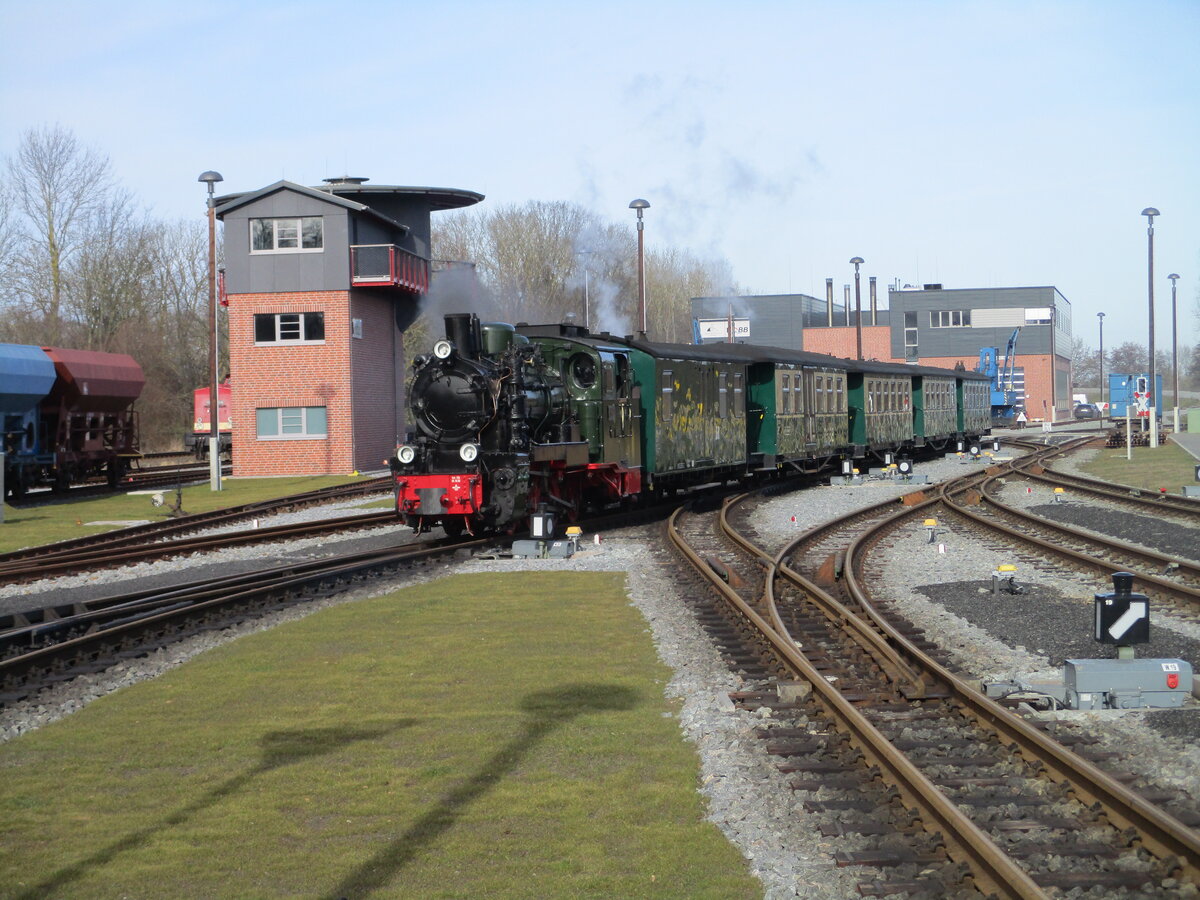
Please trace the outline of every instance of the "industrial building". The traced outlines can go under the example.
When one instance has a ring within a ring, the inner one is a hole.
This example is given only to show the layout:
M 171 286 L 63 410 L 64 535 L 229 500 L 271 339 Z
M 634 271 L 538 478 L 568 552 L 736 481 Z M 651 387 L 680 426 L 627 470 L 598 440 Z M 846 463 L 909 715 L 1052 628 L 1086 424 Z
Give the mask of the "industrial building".
M 802 294 L 694 298 L 690 303 L 697 342 L 738 341 L 799 349 L 853 359 L 858 358 L 952 368 L 959 364 L 974 371 L 982 348 L 997 348 L 1002 370 L 1007 365 L 1006 350 L 1015 334 L 1012 386 L 1031 421 L 1058 421 L 1071 418 L 1071 303 L 1053 286 L 1002 288 L 945 289 L 941 284 L 889 288 L 887 308 L 879 308 L 874 278 L 870 279 L 868 296 L 851 298 L 848 285 L 841 303 L 835 303 L 832 279 L 827 279 L 825 300 Z

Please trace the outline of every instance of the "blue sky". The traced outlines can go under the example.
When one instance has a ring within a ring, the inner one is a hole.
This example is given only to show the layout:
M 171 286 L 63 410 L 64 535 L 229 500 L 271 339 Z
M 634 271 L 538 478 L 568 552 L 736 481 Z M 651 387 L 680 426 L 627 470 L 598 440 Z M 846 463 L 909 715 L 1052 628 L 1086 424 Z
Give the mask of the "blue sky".
M 465 188 L 485 193 L 487 205 L 569 199 L 633 227 L 632 198 L 646 198 L 646 240 L 727 257 L 738 282 L 755 293 L 824 292 L 824 279 L 852 282 L 851 256 L 862 256 L 880 284 L 938 282 L 950 287 L 1054 285 L 1074 304 L 1074 331 L 1096 346 L 1096 312 L 1106 312 L 1105 345 L 1147 338 L 1146 206 L 1155 206 L 1157 345 L 1170 345 L 1170 272 L 1179 272 L 1180 341 L 1200 338 L 1195 312 L 1200 292 L 1200 2 L 673 2 L 287 2 L 125 2 L 113 4 L 0 0 L 0 156 L 12 153 L 23 130 L 56 121 L 110 157 L 118 177 L 159 217 L 204 216 L 203 170 L 220 170 L 227 191 L 252 190 L 283 178 L 311 185 L 338 174 L 369 176 L 374 182 Z

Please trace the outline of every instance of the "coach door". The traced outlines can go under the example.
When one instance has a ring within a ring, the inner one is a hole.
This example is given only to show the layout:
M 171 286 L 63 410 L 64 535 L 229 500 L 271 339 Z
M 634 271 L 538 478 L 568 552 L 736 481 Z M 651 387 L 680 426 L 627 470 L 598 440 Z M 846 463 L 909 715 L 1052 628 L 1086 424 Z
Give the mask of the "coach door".
M 820 376 L 810 369 L 804 369 L 803 374 L 803 430 L 805 451 L 810 452 L 818 448 L 817 426 L 817 390 L 819 386 L 823 386 L 820 380 Z M 801 372 L 796 371 L 796 378 L 800 377 Z

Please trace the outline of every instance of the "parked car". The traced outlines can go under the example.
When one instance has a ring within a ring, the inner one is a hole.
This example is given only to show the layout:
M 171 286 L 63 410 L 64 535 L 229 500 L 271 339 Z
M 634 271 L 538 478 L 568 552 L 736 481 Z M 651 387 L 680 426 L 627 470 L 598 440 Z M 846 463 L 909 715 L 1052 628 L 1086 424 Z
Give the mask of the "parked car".
M 1074 410 L 1074 419 L 1097 419 L 1101 417 L 1101 413 L 1097 405 L 1089 403 L 1080 403 L 1075 405 Z

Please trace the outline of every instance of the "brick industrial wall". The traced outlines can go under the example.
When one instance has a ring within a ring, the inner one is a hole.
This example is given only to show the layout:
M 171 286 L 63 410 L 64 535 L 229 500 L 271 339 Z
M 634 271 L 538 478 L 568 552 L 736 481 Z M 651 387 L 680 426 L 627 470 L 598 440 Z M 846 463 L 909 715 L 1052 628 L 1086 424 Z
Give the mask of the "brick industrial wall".
M 351 340 L 351 362 L 353 378 L 354 432 L 354 468 L 359 471 L 378 469 L 394 448 L 402 426 L 403 380 L 396 375 L 403 367 L 401 332 L 396 328 L 392 299 L 354 291 L 351 302 L 352 317 L 362 320 L 362 337 Z
M 356 468 L 352 420 L 350 329 L 350 295 L 345 291 L 229 295 L 231 402 L 233 412 L 234 476 L 270 476 L 348 473 Z M 256 432 L 256 409 L 272 407 L 307 407 L 326 406 L 328 437 L 285 440 L 258 440 Z M 254 314 L 324 312 L 325 341 L 321 344 L 280 344 L 272 346 L 254 345 Z
M 1023 368 L 1025 381 L 1026 414 L 1030 421 L 1059 421 L 1072 419 L 1071 412 L 1073 405 L 1069 394 L 1055 398 L 1058 407 L 1052 406 L 1054 371 L 1069 370 L 1070 364 L 1068 360 L 1044 354 L 1025 356 L 1018 354 L 1016 359 L 1017 365 Z M 978 357 L 929 357 L 921 356 L 919 365 L 946 368 L 952 368 L 960 361 L 969 370 L 974 371 L 978 363 Z
M 820 353 L 850 359 L 857 359 L 857 328 L 851 327 L 830 327 L 807 328 L 803 330 L 803 349 L 809 352 Z M 890 342 L 890 328 L 886 326 L 863 326 L 862 331 L 862 354 L 864 359 L 873 359 L 881 361 L 892 361 Z

